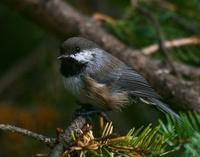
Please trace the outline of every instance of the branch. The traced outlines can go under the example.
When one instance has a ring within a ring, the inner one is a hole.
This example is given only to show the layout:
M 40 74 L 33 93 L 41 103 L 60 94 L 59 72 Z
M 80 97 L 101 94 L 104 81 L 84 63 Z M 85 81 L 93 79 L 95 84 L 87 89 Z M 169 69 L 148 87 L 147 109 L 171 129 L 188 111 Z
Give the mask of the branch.
M 154 60 L 138 52 L 141 52 L 138 50 L 133 50 L 128 48 L 122 43 L 114 37 L 106 32 L 102 27 L 86 16 L 79 12 L 73 8 L 66 2 L 62 0 L 3 0 L 0 2 L 4 2 L 8 6 L 15 9 L 23 15 L 30 18 L 35 22 L 46 28 L 49 28 L 53 34 L 57 35 L 60 39 L 66 38 L 67 35 L 80 35 L 96 42 L 113 55 L 119 58 L 123 61 L 142 73 L 145 76 L 155 89 L 157 89 L 164 98 L 170 103 L 174 104 L 177 108 L 182 109 L 186 109 L 200 111 L 200 85 L 196 82 L 189 83 L 189 82 L 179 79 L 171 74 L 162 73 L 158 73 L 163 67 L 162 63 L 158 60 Z M 168 67 L 164 67 L 165 69 Z
M 64 132 L 65 133 L 61 133 L 59 136 L 58 142 L 52 150 L 50 154 L 49 153 L 49 157 L 61 157 L 64 152 L 65 149 L 69 147 L 72 143 L 73 139 L 72 138 L 72 132 L 74 132 L 74 131 L 78 133 L 78 131 L 79 131 L 85 126 L 87 122 L 87 118 L 82 116 L 80 116 L 78 117 L 72 121 L 72 122 Z
M 49 147 L 53 147 L 55 145 L 55 141 L 57 141 L 53 138 L 50 138 L 40 134 L 35 133 L 31 131 L 18 127 L 10 125 L 2 124 L 0 124 L 0 130 L 2 130 L 6 132 L 9 132 L 21 134 L 21 135 L 30 137 L 45 144 Z
M 164 43 L 163 43 L 165 47 L 165 48 L 170 49 L 177 47 L 185 46 L 190 45 L 200 45 L 200 38 L 198 37 L 187 37 L 189 38 L 173 39 L 175 40 L 164 41 Z M 158 51 L 159 50 L 159 46 L 158 44 L 154 44 L 149 46 L 148 46 L 142 49 L 141 50 L 143 54 L 147 55 L 151 55 Z
M 14 126 L 10 125 L 2 124 L 0 124 L 0 130 L 7 132 L 17 133 L 22 135 L 25 136 L 30 137 L 45 144 L 50 148 L 52 149 L 51 154 L 50 152 L 49 157 L 59 157 L 63 154 L 64 150 L 68 148 L 72 143 L 73 141 L 72 136 L 72 132 L 75 132 L 77 135 L 78 136 L 79 131 L 83 129 L 83 128 L 86 124 L 88 120 L 86 117 L 80 116 L 76 118 L 75 118 L 63 133 L 61 133 L 58 135 L 58 139 L 52 138 L 47 137 L 43 135 L 30 131 L 29 130 Z
M 185 65 L 180 63 L 175 62 L 173 63 L 176 67 L 178 68 L 176 68 L 179 73 L 181 73 L 181 75 L 191 80 L 198 81 L 200 80 L 200 69 L 198 67 L 194 67 L 189 65 Z

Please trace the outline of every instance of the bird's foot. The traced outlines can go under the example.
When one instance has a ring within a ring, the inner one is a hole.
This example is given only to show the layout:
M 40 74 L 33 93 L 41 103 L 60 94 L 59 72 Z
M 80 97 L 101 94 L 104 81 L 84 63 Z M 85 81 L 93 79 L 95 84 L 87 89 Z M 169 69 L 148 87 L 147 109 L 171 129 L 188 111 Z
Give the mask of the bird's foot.
M 111 119 L 107 116 L 106 112 L 107 110 L 100 109 L 93 106 L 89 104 L 84 104 L 78 103 L 80 106 L 80 108 L 76 109 L 76 110 L 74 114 L 75 117 L 80 116 L 82 116 L 90 118 L 93 116 L 99 116 L 103 117 L 108 123 L 110 120 Z

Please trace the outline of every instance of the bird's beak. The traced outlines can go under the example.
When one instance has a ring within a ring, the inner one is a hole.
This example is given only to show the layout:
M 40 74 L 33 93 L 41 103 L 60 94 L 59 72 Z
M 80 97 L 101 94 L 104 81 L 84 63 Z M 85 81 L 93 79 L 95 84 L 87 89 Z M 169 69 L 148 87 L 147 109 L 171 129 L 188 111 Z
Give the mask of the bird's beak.
M 62 54 L 58 56 L 57 59 L 60 60 L 66 58 L 70 57 L 69 56 L 64 54 Z

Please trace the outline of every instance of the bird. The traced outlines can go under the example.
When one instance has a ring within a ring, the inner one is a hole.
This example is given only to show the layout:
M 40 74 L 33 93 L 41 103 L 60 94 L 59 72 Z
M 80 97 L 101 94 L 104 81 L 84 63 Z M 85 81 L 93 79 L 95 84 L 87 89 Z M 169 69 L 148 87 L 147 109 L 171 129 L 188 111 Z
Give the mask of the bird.
M 162 97 L 158 94 L 155 91 L 145 79 L 142 75 L 138 73 L 135 69 L 127 65 L 123 62 L 106 51 L 94 42 L 85 38 L 81 37 L 71 37 L 66 40 L 61 44 L 60 51 L 58 58 L 60 61 L 60 72 L 63 77 L 65 87 L 83 106 L 87 104 L 91 105 L 98 110 L 103 111 L 121 110 L 125 107 L 129 105 L 133 105 L 137 103 L 143 103 L 151 106 L 155 106 L 159 110 L 176 118 L 179 118 L 178 114 L 174 111 L 164 102 Z

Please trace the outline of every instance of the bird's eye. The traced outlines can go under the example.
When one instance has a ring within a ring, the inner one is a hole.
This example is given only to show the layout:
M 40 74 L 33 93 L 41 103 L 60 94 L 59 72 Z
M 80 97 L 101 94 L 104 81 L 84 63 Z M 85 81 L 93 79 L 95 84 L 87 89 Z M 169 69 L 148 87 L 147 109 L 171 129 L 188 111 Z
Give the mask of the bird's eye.
M 75 51 L 74 49 L 75 53 L 76 53 L 80 52 L 80 48 L 79 47 L 75 47 Z

